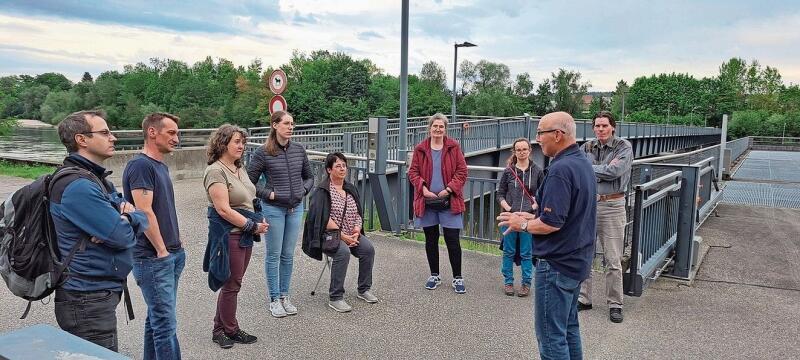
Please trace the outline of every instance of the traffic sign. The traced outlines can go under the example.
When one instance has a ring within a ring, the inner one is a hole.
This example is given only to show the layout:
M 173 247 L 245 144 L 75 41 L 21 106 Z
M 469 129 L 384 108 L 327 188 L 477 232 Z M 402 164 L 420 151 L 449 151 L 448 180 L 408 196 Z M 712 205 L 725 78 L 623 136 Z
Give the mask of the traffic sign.
M 276 95 L 280 95 L 285 91 L 287 84 L 287 77 L 284 71 L 277 69 L 272 72 L 269 78 L 269 87 L 272 93 Z
M 272 114 L 278 111 L 287 111 L 287 105 L 286 101 L 284 97 L 280 95 L 275 95 L 270 99 L 269 104 L 269 110 L 270 114 Z

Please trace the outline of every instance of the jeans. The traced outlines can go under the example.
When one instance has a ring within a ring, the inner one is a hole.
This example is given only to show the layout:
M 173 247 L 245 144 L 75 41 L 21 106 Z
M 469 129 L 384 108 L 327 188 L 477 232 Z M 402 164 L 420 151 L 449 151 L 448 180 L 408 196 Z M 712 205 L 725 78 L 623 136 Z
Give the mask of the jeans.
M 228 335 L 234 335 L 240 330 L 236 316 L 238 301 L 238 294 L 242 284 L 242 280 L 248 266 L 252 252 L 253 247 L 247 247 L 243 248 L 238 245 L 241 237 L 241 233 L 230 234 L 228 242 L 230 266 L 230 276 L 218 293 L 216 315 L 214 319 L 214 328 L 212 332 L 215 335 L 220 333 L 224 333 Z
M 503 256 L 501 266 L 501 272 L 504 278 L 504 285 L 514 285 L 513 271 L 514 259 L 517 247 L 518 242 L 521 260 L 521 268 L 522 272 L 521 277 L 521 283 L 530 287 L 532 283 L 532 274 L 533 270 L 532 257 L 532 245 L 533 241 L 532 234 L 525 232 L 511 232 L 503 237 Z M 508 227 L 501 227 L 500 230 L 502 234 Z
M 333 260 L 331 267 L 331 278 L 329 292 L 329 300 L 334 301 L 341 300 L 345 292 L 344 285 L 348 266 L 351 254 L 359 259 L 359 266 L 358 283 L 357 292 L 363 293 L 371 289 L 372 281 L 372 272 L 375 252 L 372 244 L 364 235 L 360 235 L 359 244 L 355 247 L 349 247 L 342 241 L 340 241 L 336 254 L 329 254 Z
M 55 314 L 58 325 L 61 329 L 81 338 L 113 351 L 118 352 L 118 343 L 116 309 L 121 297 L 121 291 L 102 290 L 82 292 L 59 289 L 55 293 Z
M 273 301 L 278 298 L 288 296 L 292 272 L 294 251 L 296 246 L 304 212 L 304 207 L 302 203 L 291 209 L 264 204 L 262 213 L 269 224 L 269 228 L 266 234 L 266 245 L 265 270 L 270 301 Z
M 582 351 L 580 333 L 577 312 L 577 303 L 581 282 L 561 274 L 544 259 L 540 259 L 536 266 L 534 307 L 535 329 L 541 359 L 582 359 Z
M 143 359 L 147 360 L 156 359 L 181 359 L 181 353 L 177 335 L 176 302 L 179 279 L 185 265 L 186 253 L 181 249 L 163 258 L 142 258 L 134 260 L 133 273 L 147 306 L 147 316 L 144 328 L 144 350 Z

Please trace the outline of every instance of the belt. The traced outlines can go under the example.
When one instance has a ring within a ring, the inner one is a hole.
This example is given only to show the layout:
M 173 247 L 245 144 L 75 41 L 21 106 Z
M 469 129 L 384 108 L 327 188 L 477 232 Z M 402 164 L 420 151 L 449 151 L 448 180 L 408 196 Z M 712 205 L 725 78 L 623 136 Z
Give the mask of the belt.
M 615 193 L 613 194 L 597 195 L 597 201 L 609 201 L 624 198 L 625 194 L 623 193 Z

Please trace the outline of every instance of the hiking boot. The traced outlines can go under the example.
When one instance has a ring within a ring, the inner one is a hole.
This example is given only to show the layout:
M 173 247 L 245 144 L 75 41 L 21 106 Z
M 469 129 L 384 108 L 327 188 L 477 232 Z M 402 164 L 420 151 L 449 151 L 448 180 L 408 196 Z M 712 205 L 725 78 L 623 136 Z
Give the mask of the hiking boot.
M 527 297 L 530 293 L 530 286 L 528 285 L 522 285 L 517 295 L 519 297 Z
M 240 329 L 236 333 L 230 336 L 228 336 L 231 340 L 237 343 L 246 344 L 251 344 L 256 342 L 257 341 L 257 337 L 249 334 L 244 331 Z
M 279 299 L 276 299 L 270 303 L 270 311 L 272 316 L 278 318 L 286 317 L 288 315 L 284 307 Z
M 454 289 L 455 293 L 462 294 L 466 293 L 466 289 L 465 287 L 463 278 L 457 278 L 452 281 L 452 286 Z
M 515 292 L 513 285 L 504 285 L 504 291 L 505 295 L 510 296 L 514 296 Z
M 591 310 L 593 306 L 591 305 L 593 304 L 584 304 L 579 301 L 577 303 L 577 309 L 579 312 L 585 310 Z
M 611 308 L 609 314 L 611 315 L 609 315 L 611 322 L 615 323 L 619 323 L 623 322 L 623 318 L 622 309 L 620 308 Z
M 329 301 L 329 307 L 333 309 L 338 312 L 343 313 L 350 312 L 353 308 L 343 300 L 339 300 L 333 301 Z
M 425 285 L 425 289 L 433 290 L 437 288 L 441 283 L 441 279 L 438 275 L 434 274 L 429 277 Z
M 357 295 L 358 298 L 363 300 L 368 303 L 377 303 L 379 299 L 368 290 L 366 291 Z
M 217 343 L 220 347 L 224 349 L 228 349 L 233 347 L 235 342 L 225 334 L 224 333 L 221 333 L 213 335 L 212 340 L 213 342 Z
M 290 301 L 288 297 L 283 297 L 279 299 L 287 315 L 296 315 L 298 311 L 298 310 Z

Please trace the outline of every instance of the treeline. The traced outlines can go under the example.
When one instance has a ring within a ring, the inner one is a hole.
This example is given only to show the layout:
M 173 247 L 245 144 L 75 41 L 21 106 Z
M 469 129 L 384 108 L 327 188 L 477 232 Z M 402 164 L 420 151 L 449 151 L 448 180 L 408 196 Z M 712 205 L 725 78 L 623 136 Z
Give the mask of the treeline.
M 547 78 L 537 82 L 526 72 L 512 77 L 508 65 L 482 60 L 476 63 L 465 61 L 459 65 L 460 86 L 456 90 L 458 114 L 509 116 L 525 114 L 541 115 L 551 111 L 566 111 L 582 119 L 599 110 L 610 110 L 626 121 L 718 126 L 723 114 L 733 114 L 729 131 L 733 136 L 756 135 L 785 135 L 800 136 L 800 87 L 784 84 L 777 69 L 734 57 L 721 65 L 717 76 L 697 79 L 688 74 L 663 74 L 636 78 L 631 86 L 621 80 L 611 94 L 592 93 L 591 102 L 585 96 L 590 85 L 577 70 L 558 69 Z M 265 84 L 272 69 L 255 60 L 247 66 L 236 66 L 228 60 L 207 58 L 191 66 L 181 61 L 162 59 L 125 66 L 123 71 L 107 71 L 94 78 L 88 73 L 75 85 L 60 73 L 0 77 L 0 118 L 32 118 L 55 124 L 69 113 L 81 109 L 102 108 L 109 114 L 108 123 L 115 129 L 137 128 L 145 114 L 154 111 L 168 111 L 181 116 L 184 128 L 211 127 L 227 122 L 247 127 L 265 125 L 268 120 L 268 100 L 272 95 Z M 368 59 L 356 59 L 339 52 L 316 51 L 309 54 L 295 52 L 288 63 L 279 67 L 288 74 L 289 86 L 284 95 L 298 123 L 316 123 L 362 120 L 370 116 L 399 117 L 399 78 L 387 74 Z M 450 113 L 452 93 L 447 84 L 447 70 L 438 64 L 429 61 L 423 65 L 420 72 L 409 76 L 408 116 L 426 116 L 437 112 Z

